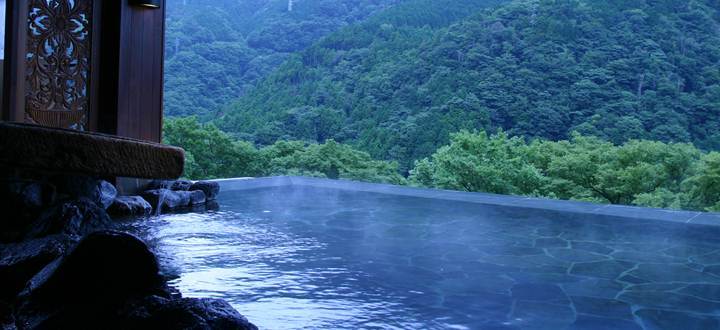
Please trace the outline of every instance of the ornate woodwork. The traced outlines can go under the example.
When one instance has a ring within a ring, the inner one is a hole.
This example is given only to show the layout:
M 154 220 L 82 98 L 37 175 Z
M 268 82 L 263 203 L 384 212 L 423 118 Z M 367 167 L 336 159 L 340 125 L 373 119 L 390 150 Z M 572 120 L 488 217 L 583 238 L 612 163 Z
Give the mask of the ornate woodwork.
M 93 0 L 27 0 L 29 4 L 26 58 L 25 121 L 47 126 L 84 130 L 88 129 L 90 110 L 90 72 L 92 56 L 92 32 Z

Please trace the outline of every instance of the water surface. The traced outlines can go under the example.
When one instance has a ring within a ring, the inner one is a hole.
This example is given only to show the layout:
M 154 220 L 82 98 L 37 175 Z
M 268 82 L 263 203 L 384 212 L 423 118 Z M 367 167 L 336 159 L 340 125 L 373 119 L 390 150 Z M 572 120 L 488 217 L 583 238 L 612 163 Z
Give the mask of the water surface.
M 223 192 L 219 199 L 220 211 L 195 214 L 165 215 L 135 224 L 137 231 L 156 245 L 166 271 L 180 275 L 173 283 L 185 296 L 224 298 L 261 328 L 266 329 L 638 329 L 707 329 L 720 327 L 720 232 L 717 228 L 668 222 L 585 216 L 555 212 L 491 206 L 453 201 L 297 186 Z

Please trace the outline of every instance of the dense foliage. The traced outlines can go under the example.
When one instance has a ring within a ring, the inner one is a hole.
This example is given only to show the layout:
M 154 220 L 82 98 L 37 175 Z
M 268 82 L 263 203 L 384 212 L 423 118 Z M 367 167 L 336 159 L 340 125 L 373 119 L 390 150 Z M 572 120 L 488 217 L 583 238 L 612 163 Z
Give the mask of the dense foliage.
M 282 175 L 301 175 L 421 186 L 477 192 L 486 192 L 591 201 L 596 202 L 700 210 L 720 210 L 720 152 L 704 153 L 691 144 L 636 140 L 617 146 L 597 138 L 574 134 L 570 140 L 555 142 L 537 139 L 529 143 L 518 137 L 511 138 L 504 132 L 489 136 L 484 133 L 460 132 L 452 135 L 451 143 L 438 149 L 432 156 L 416 162 L 408 180 L 399 175 L 397 163 L 374 160 L 366 153 L 331 140 L 321 144 L 310 144 L 299 141 L 280 141 L 259 150 L 247 142 L 237 141 L 210 124 L 200 124 L 192 117 L 166 121 L 166 143 L 184 147 L 187 156 L 186 176 L 192 178 L 207 178 Z
M 165 120 L 165 134 L 164 143 L 179 146 L 185 149 L 186 155 L 185 177 L 199 179 L 256 176 L 291 175 L 316 176 L 337 179 L 349 179 L 376 182 L 403 184 L 406 180 L 398 173 L 397 163 L 374 160 L 366 153 L 329 140 L 322 144 L 310 144 L 300 141 L 279 141 L 272 145 L 259 149 L 246 142 L 234 140 L 212 124 L 200 124 L 195 117 Z
M 293 6 L 291 12 L 288 7 L 289 0 L 169 0 L 167 5 L 166 57 L 165 70 L 166 78 L 165 113 L 170 116 L 197 115 L 210 118 L 228 101 L 236 98 L 283 62 L 289 54 L 303 49 L 342 26 L 356 22 L 379 10 L 394 4 L 402 0 L 292 0 Z
M 720 211 L 720 152 L 720 121 L 720 2 L 708 0 L 293 0 L 293 11 L 288 10 L 288 0 L 171 0 L 168 10 L 166 109 L 170 115 L 199 115 L 165 121 L 165 142 L 187 149 L 187 178 L 287 175 L 303 175 L 440 188 L 681 209 Z
M 690 144 L 684 143 L 667 143 L 643 140 L 631 140 L 620 146 L 596 138 L 574 134 L 570 140 L 556 142 L 539 140 L 528 143 L 519 138 L 511 138 L 505 133 L 489 136 L 484 133 L 475 134 L 461 132 L 453 135 L 450 145 L 442 147 L 430 157 L 417 162 L 409 180 L 416 185 L 471 191 L 477 191 L 591 201 L 595 202 L 686 209 L 711 209 L 719 207 L 720 197 L 717 186 L 720 178 L 720 153 L 705 154 Z
M 465 17 L 490 1 L 427 1 L 411 1 L 387 10 L 362 23 L 343 28 L 288 59 L 277 70 L 227 109 L 217 125 L 239 138 L 265 146 L 284 139 L 323 142 L 326 138 L 349 144 L 379 159 L 397 160 L 403 173 L 412 169 L 414 161 L 431 155 L 437 148 L 448 143 L 450 134 L 462 130 L 504 130 L 508 135 L 557 140 L 571 139 L 573 130 L 618 144 L 635 139 L 692 143 L 703 150 L 720 149 L 720 3 L 713 0 L 517 0 Z M 587 198 L 603 198 L 615 202 L 632 202 L 635 197 L 618 195 L 611 189 Z M 506 164 L 522 175 L 533 175 L 531 169 L 512 163 Z M 642 195 L 647 200 L 658 200 L 659 191 L 652 196 Z M 554 168 L 536 170 L 560 171 Z

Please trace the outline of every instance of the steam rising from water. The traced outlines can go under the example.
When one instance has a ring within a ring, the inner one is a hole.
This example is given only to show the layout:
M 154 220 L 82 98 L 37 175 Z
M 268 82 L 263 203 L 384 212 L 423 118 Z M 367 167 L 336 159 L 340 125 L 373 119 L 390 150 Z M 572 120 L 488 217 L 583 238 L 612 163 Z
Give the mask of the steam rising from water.
M 166 215 L 153 220 L 147 225 L 156 229 L 152 234 L 161 244 L 163 264 L 182 272 L 182 276 L 170 282 L 188 297 L 213 297 L 226 299 L 235 307 L 265 329 L 312 328 L 332 328 L 345 321 L 361 322 L 369 325 L 390 315 L 383 315 L 399 304 L 375 289 L 360 292 L 355 284 L 366 276 L 361 272 L 351 270 L 343 266 L 342 258 L 329 256 L 324 253 L 327 245 L 310 238 L 284 233 L 269 226 L 263 220 L 250 218 L 233 212 L 221 212 L 208 214 Z M 419 325 L 409 323 L 413 328 Z
M 712 310 L 720 310 L 720 271 L 713 270 L 720 262 L 720 233 L 713 227 L 697 227 L 665 222 L 577 216 L 558 212 L 525 210 L 439 200 L 304 187 L 281 187 L 223 193 L 220 200 L 222 212 L 158 216 L 138 225 L 137 230 L 156 243 L 165 269 L 180 276 L 171 283 L 189 297 L 216 297 L 225 299 L 263 329 L 355 329 L 359 328 L 460 329 L 518 327 L 564 328 L 578 322 L 624 328 L 637 327 L 636 321 L 661 325 L 666 317 L 712 318 Z

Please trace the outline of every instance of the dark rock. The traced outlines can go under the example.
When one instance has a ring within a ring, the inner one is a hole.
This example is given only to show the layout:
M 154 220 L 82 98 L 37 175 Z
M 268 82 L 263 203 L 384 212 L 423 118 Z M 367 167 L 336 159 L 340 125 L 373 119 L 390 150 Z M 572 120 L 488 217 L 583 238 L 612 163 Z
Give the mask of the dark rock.
M 42 293 L 52 293 L 54 297 L 63 299 L 63 301 L 79 301 L 112 299 L 142 296 L 155 293 L 155 291 L 162 282 L 156 258 L 143 241 L 130 234 L 113 231 L 99 231 L 90 234 L 80 241 L 74 249 L 62 259 L 54 270 L 48 273 L 45 280 L 33 279 L 35 291 Z
M 173 186 L 174 180 L 152 180 L 146 185 L 145 190 L 165 189 L 169 189 Z
M 205 194 L 207 200 L 214 200 L 219 193 L 220 187 L 218 183 L 213 181 L 198 181 L 193 184 L 190 188 L 191 191 L 198 190 L 202 190 Z
M 115 311 L 128 300 L 141 298 L 150 295 L 167 295 L 167 291 L 159 270 L 155 256 L 141 240 L 131 234 L 109 231 L 90 233 L 66 256 L 51 263 L 31 280 L 21 295 L 24 301 L 17 313 L 18 321 L 30 328 L 64 328 L 72 324 L 82 327 L 94 318 L 107 319 L 107 313 Z
M 160 309 L 152 319 L 160 326 L 164 324 L 169 324 L 176 328 L 186 328 L 184 322 L 178 321 L 189 318 L 187 316 L 199 317 L 201 321 L 199 324 L 195 323 L 186 324 L 191 328 L 206 327 L 210 329 L 230 329 L 257 330 L 258 328 L 250 322 L 224 300 L 216 299 L 201 299 L 185 298 L 172 301 L 162 305 Z
M 108 329 L 218 329 L 257 330 L 258 328 L 241 315 L 226 302 L 218 299 L 172 298 L 153 295 L 141 298 L 128 300 L 121 304 L 111 306 L 103 305 L 71 306 L 51 315 L 46 314 L 40 322 L 28 323 L 36 327 L 51 329 L 89 328 Z M 39 320 L 35 316 L 32 320 Z M 26 323 L 26 318 L 21 320 Z
M 220 208 L 219 203 L 215 202 L 217 201 L 211 200 L 213 201 L 207 201 L 206 204 L 206 211 L 218 211 Z
M 7 330 L 12 330 L 16 329 L 12 306 L 1 301 L 0 302 L 0 329 Z
M 100 208 L 96 203 L 86 199 L 81 199 L 74 201 L 67 202 L 56 206 L 47 211 L 34 222 L 26 235 L 26 239 L 38 238 L 50 235 L 62 233 L 72 235 L 79 235 L 81 236 L 94 231 L 107 228 L 113 224 L 104 209 Z
M 52 184 L 34 180 L 12 179 L 4 179 L 0 181 L 0 203 L 4 205 L 26 209 L 38 209 L 49 205 L 53 203 L 55 199 L 56 189 Z
M 176 191 L 188 191 L 193 184 L 193 182 L 189 180 L 153 180 L 149 183 L 148 183 L 145 189 L 147 190 L 164 189 L 168 189 Z
M 153 296 L 127 306 L 125 319 L 128 327 L 153 329 L 157 328 L 178 329 L 225 329 L 256 330 L 257 328 L 225 301 L 217 299 L 197 299 L 193 298 L 169 299 Z
M 108 213 L 121 216 L 142 215 L 147 215 L 151 213 L 153 208 L 146 200 L 139 196 L 120 196 L 116 197 L 112 205 L 108 209 Z
M 55 202 L 56 191 L 53 185 L 39 181 L 16 179 L 5 179 L 0 181 L 0 208 L 4 214 L 0 218 L 0 242 L 12 242 L 20 240 L 30 224 L 34 220 L 39 216 L 42 210 Z
M 97 200 L 101 206 L 106 209 L 112 204 L 114 200 L 117 195 L 117 190 L 113 185 L 106 181 L 100 181 L 94 195 L 96 202 Z
M 50 237 L 25 241 L 21 243 L 0 245 L 0 284 L 0 300 L 10 301 L 22 290 L 27 282 L 38 272 L 52 261 L 62 256 L 72 241 L 63 235 L 56 235 Z
M 193 184 L 193 182 L 188 180 L 178 180 L 174 182 L 170 188 L 171 190 L 180 191 L 188 191 Z
M 60 176 L 53 179 L 53 180 L 57 185 L 60 193 L 68 195 L 71 199 L 86 198 L 94 202 L 104 209 L 107 209 L 113 202 L 117 194 L 117 189 L 109 182 L 86 176 Z
M 178 196 L 180 200 L 179 207 L 185 207 L 191 205 L 192 197 L 192 193 L 189 191 L 174 191 L 175 195 Z M 167 206 L 167 209 L 173 209 L 176 207 L 171 207 Z
M 193 205 L 203 204 L 206 202 L 206 198 L 205 193 L 201 190 L 195 190 L 190 192 L 190 204 Z
M 151 189 L 147 190 L 140 194 L 142 198 L 148 202 L 153 208 L 153 209 L 157 209 L 161 206 L 160 203 L 161 200 L 165 201 L 164 200 L 167 195 L 170 194 L 170 190 L 163 188 L 159 188 L 155 189 Z M 149 185 L 149 187 L 153 185 Z
M 184 207 L 190 205 L 191 193 L 187 191 L 174 191 L 167 189 L 157 189 L 153 190 L 149 190 L 142 193 L 141 196 L 157 210 L 159 208 L 162 210 L 171 210 Z
M 68 328 L 141 329 L 258 329 L 223 300 L 181 298 L 168 289 L 160 273 L 155 256 L 141 240 L 129 234 L 109 231 L 91 233 L 84 239 L 65 257 L 58 259 L 47 266 L 31 280 L 26 289 L 21 295 L 24 300 L 16 313 L 17 323 L 29 328 L 63 329 Z
M 59 175 L 51 178 L 51 180 L 57 187 L 59 193 L 69 198 L 83 197 L 87 197 L 98 183 L 99 179 L 90 176 L 74 175 Z

